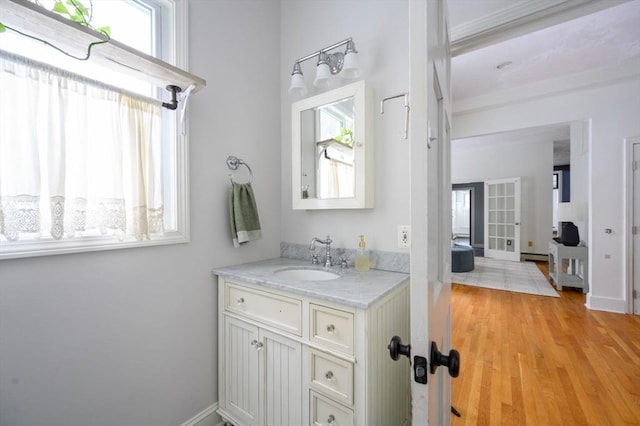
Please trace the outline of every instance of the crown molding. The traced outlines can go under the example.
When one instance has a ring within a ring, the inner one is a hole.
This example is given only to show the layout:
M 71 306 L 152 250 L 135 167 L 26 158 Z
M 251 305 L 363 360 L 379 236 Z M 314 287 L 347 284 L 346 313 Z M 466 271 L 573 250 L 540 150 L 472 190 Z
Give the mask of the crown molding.
M 535 31 L 604 9 L 624 3 L 632 0 L 531 0 L 526 2 L 519 2 L 490 14 L 456 26 L 450 29 L 451 48 L 452 56 L 455 56 L 512 38 Z
M 480 111 L 522 103 L 545 97 L 559 95 L 618 84 L 623 82 L 640 80 L 640 59 L 633 59 L 614 66 L 581 72 L 546 80 L 515 88 L 501 90 L 473 97 L 453 101 L 453 115 L 459 115 L 473 113 Z

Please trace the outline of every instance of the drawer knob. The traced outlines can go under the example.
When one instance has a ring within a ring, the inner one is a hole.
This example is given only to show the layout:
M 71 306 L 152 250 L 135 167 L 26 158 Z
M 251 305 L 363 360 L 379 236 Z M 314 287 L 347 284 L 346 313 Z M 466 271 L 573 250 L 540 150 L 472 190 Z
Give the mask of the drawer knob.
M 328 333 L 334 333 L 335 329 L 335 326 L 332 324 L 328 324 L 330 325 L 327 325 L 326 329 Z
M 332 371 L 328 371 L 325 375 L 325 378 L 330 381 L 330 379 L 331 381 L 334 375 Z
M 245 303 L 245 299 L 241 297 L 241 298 L 238 299 L 237 302 L 238 305 L 241 305 Z
M 330 414 L 327 419 L 327 422 L 329 426 L 333 426 L 336 425 L 335 418 L 336 417 L 332 414 Z
M 256 351 L 260 351 L 262 348 L 263 350 L 264 344 L 261 342 L 256 341 L 258 340 L 253 340 L 250 345 L 254 347 Z

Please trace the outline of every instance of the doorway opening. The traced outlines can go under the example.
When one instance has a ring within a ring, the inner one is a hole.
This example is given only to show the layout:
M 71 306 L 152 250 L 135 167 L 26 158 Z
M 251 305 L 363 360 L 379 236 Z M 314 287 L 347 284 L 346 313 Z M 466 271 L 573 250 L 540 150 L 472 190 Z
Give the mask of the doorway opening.
M 454 189 L 452 192 L 452 239 L 455 244 L 471 246 L 472 222 L 472 202 L 473 188 L 466 188 L 464 189 Z
M 484 257 L 484 182 L 452 183 L 452 243 L 455 244 L 467 245 L 473 248 L 475 256 Z M 468 217 L 467 214 L 467 206 L 468 208 Z

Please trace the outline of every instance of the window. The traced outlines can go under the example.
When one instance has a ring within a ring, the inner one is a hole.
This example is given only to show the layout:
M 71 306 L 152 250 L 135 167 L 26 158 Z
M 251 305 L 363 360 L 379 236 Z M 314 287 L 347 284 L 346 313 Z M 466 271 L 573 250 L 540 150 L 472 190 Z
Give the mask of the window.
M 0 83 L 3 87 L 0 93 L 0 259 L 183 242 L 188 241 L 187 158 L 187 140 L 180 130 L 180 112 L 160 108 L 160 102 L 149 100 L 167 98 L 167 90 L 136 78 L 124 72 L 69 58 L 40 43 L 8 31 L 0 35 L 0 50 L 5 52 L 0 59 Z M 186 15 L 186 0 L 93 0 L 94 26 L 109 25 L 113 39 L 179 67 L 186 63 L 186 28 L 179 28 Z

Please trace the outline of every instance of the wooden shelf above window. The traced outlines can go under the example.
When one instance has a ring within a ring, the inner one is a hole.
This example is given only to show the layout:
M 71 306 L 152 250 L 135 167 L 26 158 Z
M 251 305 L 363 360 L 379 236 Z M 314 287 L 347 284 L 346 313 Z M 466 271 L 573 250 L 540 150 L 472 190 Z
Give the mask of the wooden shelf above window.
M 0 0 L 0 21 L 4 24 L 25 33 L 63 47 L 69 52 L 77 56 L 84 56 L 90 43 L 107 39 L 102 35 L 96 32 L 26 0 Z M 206 86 L 206 80 L 112 39 L 107 43 L 96 45 L 92 48 L 90 61 L 112 68 L 125 68 L 128 74 L 136 75 L 141 79 L 163 87 L 170 85 L 177 85 L 183 90 L 194 84 L 192 94 Z

